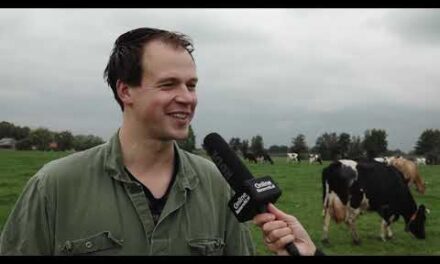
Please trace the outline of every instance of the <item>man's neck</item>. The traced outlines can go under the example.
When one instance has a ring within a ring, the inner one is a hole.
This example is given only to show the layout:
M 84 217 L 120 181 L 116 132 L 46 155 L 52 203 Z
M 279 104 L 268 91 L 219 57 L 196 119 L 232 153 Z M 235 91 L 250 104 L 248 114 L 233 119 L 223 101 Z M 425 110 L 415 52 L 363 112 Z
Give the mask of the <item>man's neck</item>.
M 172 167 L 174 155 L 173 140 L 165 141 L 148 137 L 138 129 L 130 128 L 128 125 L 124 124 L 119 131 L 119 135 L 124 165 L 136 176 L 144 176 L 149 174 L 149 172 L 155 172 L 163 170 L 163 169 L 168 170 Z

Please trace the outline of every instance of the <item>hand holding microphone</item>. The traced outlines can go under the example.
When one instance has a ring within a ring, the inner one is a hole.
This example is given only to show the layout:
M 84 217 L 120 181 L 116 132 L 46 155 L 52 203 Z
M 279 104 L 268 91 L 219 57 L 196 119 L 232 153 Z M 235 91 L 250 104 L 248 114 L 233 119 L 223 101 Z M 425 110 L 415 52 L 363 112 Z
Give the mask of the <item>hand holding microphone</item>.
M 216 133 L 211 133 L 205 137 L 203 145 L 208 154 L 232 189 L 236 192 L 228 204 L 234 214 L 240 222 L 244 222 L 253 219 L 256 215 L 260 215 L 267 212 L 267 207 L 269 203 L 275 203 L 281 194 L 281 191 L 273 180 L 268 176 L 255 179 L 246 167 L 222 137 Z M 282 245 L 289 254 L 296 256 L 300 254 L 297 248 L 293 242 L 297 242 L 293 240 L 289 242 L 279 242 L 278 245 Z M 258 218 L 258 223 L 264 226 L 266 222 L 263 214 L 263 219 Z M 295 229 L 290 230 L 295 232 Z
M 264 241 L 269 250 L 279 255 L 287 255 L 289 254 L 285 249 L 285 245 L 293 242 L 302 256 L 311 256 L 315 255 L 317 249 L 307 232 L 298 220 L 293 216 L 283 212 L 270 203 L 267 207 L 268 211 L 269 212 L 256 215 L 253 220 L 254 223 L 262 229 Z

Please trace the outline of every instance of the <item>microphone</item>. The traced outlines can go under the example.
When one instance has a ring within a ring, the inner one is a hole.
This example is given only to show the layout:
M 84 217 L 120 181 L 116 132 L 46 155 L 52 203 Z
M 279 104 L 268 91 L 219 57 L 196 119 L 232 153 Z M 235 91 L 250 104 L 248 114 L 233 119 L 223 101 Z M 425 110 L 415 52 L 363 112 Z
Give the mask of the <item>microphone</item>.
M 281 196 L 281 190 L 269 175 L 259 178 L 254 178 L 250 172 L 233 150 L 229 146 L 227 142 L 217 133 L 211 133 L 204 138 L 203 146 L 227 182 L 235 192 L 228 205 L 240 223 L 251 220 L 256 214 L 267 212 L 267 203 L 275 203 L 277 199 Z M 298 250 L 293 243 L 288 243 L 285 248 L 292 256 L 300 255 Z

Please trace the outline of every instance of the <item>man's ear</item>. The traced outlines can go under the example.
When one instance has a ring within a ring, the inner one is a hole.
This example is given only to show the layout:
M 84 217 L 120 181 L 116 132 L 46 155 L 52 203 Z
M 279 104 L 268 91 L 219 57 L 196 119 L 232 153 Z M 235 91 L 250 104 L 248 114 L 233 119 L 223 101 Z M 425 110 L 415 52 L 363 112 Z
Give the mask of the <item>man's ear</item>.
M 116 84 L 116 88 L 119 99 L 121 100 L 124 105 L 128 105 L 132 103 L 133 101 L 131 90 L 128 85 L 128 84 L 120 80 L 117 80 Z

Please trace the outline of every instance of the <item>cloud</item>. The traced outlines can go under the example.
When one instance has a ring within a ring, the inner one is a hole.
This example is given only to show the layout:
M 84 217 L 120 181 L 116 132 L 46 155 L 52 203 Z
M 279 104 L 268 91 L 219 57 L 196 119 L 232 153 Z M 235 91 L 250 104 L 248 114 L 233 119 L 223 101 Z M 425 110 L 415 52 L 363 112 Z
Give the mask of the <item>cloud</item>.
M 290 144 L 291 138 L 303 132 L 311 145 L 324 132 L 340 131 L 362 135 L 365 129 L 374 128 L 388 129 L 390 146 L 407 151 L 411 150 L 423 128 L 439 128 L 435 117 L 439 116 L 440 78 L 437 72 L 440 67 L 438 41 L 438 33 L 432 26 L 438 24 L 438 10 L 341 9 L 56 9 L 0 9 L 0 51 L 2 58 L 0 73 L 2 84 L 0 88 L 0 120 L 10 121 L 19 125 L 37 126 L 42 125 L 54 130 L 70 130 L 76 133 L 94 133 L 106 139 L 115 132 L 121 121 L 121 114 L 110 90 L 101 77 L 114 41 L 120 34 L 137 27 L 157 27 L 187 33 L 195 42 L 195 57 L 200 81 L 198 89 L 199 104 L 193 125 L 199 145 L 205 135 L 214 130 L 226 137 L 239 137 L 249 139 L 258 133 L 262 135 L 267 148 L 273 144 Z
M 435 46 L 438 48 L 440 44 L 440 9 L 402 9 L 400 10 L 391 10 L 384 18 L 384 27 L 391 33 L 399 37 L 402 41 L 430 46 Z

